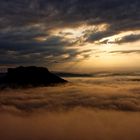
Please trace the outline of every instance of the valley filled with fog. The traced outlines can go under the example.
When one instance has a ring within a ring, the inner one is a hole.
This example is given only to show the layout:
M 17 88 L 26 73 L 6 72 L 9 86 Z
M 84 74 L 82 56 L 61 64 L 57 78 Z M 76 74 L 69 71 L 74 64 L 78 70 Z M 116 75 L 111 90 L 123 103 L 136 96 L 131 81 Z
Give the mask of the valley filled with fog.
M 2 140 L 7 140 L 11 139 L 18 140 L 28 140 L 32 139 L 37 140 L 78 140 L 134 140 L 140 140 L 139 132 L 140 133 L 140 113 L 140 75 L 135 73 L 129 75 L 117 74 L 99 74 L 95 76 L 91 77 L 66 77 L 64 78 L 70 82 L 68 84 L 60 85 L 53 87 L 44 87 L 24 89 L 12 89 L 8 88 L 0 91 L 0 136 Z

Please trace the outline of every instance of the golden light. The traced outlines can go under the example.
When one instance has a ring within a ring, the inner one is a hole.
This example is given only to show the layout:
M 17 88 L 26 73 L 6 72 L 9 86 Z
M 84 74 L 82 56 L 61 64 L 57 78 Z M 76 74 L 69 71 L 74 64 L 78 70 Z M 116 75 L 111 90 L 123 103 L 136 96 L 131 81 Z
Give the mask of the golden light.
M 65 38 L 70 39 L 78 38 L 84 36 L 85 33 L 89 33 L 95 31 L 95 32 L 99 31 L 97 32 L 102 31 L 106 31 L 109 27 L 109 25 L 108 24 L 92 25 L 93 26 L 85 24 L 78 27 L 68 28 L 61 28 L 53 30 L 50 31 L 50 34 L 57 36 L 61 36 Z
M 43 42 L 47 40 L 47 37 L 41 36 L 37 36 L 39 37 L 35 37 L 34 40 L 38 42 Z

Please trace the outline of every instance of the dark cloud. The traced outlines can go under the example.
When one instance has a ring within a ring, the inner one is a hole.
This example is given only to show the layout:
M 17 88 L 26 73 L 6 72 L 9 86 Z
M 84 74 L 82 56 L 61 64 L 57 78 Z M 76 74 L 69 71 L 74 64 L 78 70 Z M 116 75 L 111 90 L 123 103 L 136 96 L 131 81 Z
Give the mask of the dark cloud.
M 119 50 L 117 51 L 112 51 L 109 53 L 115 53 L 118 54 L 116 53 L 125 54 L 135 53 L 139 54 L 140 52 L 140 50 Z
M 115 41 L 109 41 L 109 39 L 104 40 L 99 42 L 101 44 L 108 44 L 106 43 L 115 44 L 120 44 L 127 43 L 131 43 L 135 42 L 140 41 L 140 34 L 130 34 L 132 35 L 128 35 L 121 37 L 123 38 L 116 38 Z M 101 36 L 102 38 L 102 33 Z M 99 39 L 101 39 L 100 37 Z M 94 34 L 93 35 L 94 37 Z M 92 37 L 92 36 L 91 35 L 91 37 Z M 138 51 L 139 51 L 139 50 L 138 49 Z
M 86 21 L 86 20 L 90 23 L 94 22 L 95 23 L 110 22 L 108 23 L 116 22 L 116 20 L 119 24 L 119 20 L 123 21 L 123 22 L 128 20 L 133 21 L 137 19 L 139 19 L 139 10 L 138 10 L 140 5 L 139 0 L 124 0 L 123 2 L 120 0 L 107 0 L 109 1 L 103 0 L 98 1 L 96 0 L 92 0 L 94 1 L 87 0 L 86 2 L 83 0 L 72 0 L 68 1 L 64 0 L 59 1 L 55 0 L 40 0 L 32 1 L 34 0 L 28 1 L 28 0 L 23 2 L 16 0 L 8 1 L 2 0 L 1 3 L 1 15 L 4 14 L 7 16 L 16 16 L 20 18 L 18 19 L 28 19 L 25 21 L 34 21 L 34 20 L 38 21 L 38 19 L 45 20 L 47 19 L 52 20 L 56 19 L 55 20 L 54 22 L 62 20 L 66 23 L 81 22 Z M 29 15 L 25 18 L 24 15 Z M 23 22 L 19 22 L 19 23 L 23 24 Z M 129 24 L 128 22 L 127 25 Z M 115 27 L 118 28 L 120 27 Z
M 87 36 L 87 40 L 85 41 L 89 42 L 92 42 L 99 41 L 104 38 L 107 37 L 111 36 L 117 33 L 118 32 L 110 31 L 110 29 L 106 31 L 92 32 L 91 33 L 86 35 Z
M 86 40 L 88 42 L 92 42 L 97 41 L 105 37 L 111 36 L 120 32 L 125 31 L 132 30 L 136 30 L 140 29 L 140 14 L 139 10 L 140 6 L 140 0 L 107 0 L 109 1 L 103 0 L 69 0 L 70 1 L 64 0 L 59 1 L 57 0 L 26 0 L 22 1 L 18 0 L 1 0 L 0 9 L 0 51 L 6 51 L 11 45 L 10 49 L 15 48 L 18 50 L 24 48 L 22 52 L 27 53 L 27 55 L 31 55 L 25 50 L 36 52 L 34 53 L 43 53 L 37 51 L 43 46 L 49 46 L 42 49 L 46 52 L 48 52 L 49 56 L 55 54 L 52 52 L 59 53 L 60 51 L 60 56 L 66 52 L 61 51 L 68 46 L 76 46 L 78 41 L 72 42 L 71 40 L 65 41 L 63 37 L 55 37 L 50 34 L 50 31 L 58 28 L 71 27 L 75 27 L 79 26 L 83 24 L 91 25 L 108 24 L 109 28 L 105 31 L 101 32 L 93 32 L 85 34 Z M 15 54 L 8 59 L 6 55 L 2 54 L 0 59 L 4 64 L 12 63 L 9 61 L 15 61 L 15 56 L 18 61 L 22 63 L 22 60 L 18 58 Z M 132 36 L 123 38 L 120 43 L 128 41 L 132 42 L 138 40 L 140 36 L 136 36 Z M 38 37 L 48 37 L 49 39 L 44 42 L 40 43 L 34 39 Z M 45 61 L 42 57 L 41 62 Z M 77 53 L 76 49 L 74 53 Z M 26 61 L 32 61 L 29 59 Z M 38 49 L 35 48 L 38 46 Z M 35 57 L 32 58 L 36 59 Z
M 123 43 L 129 43 L 137 41 L 140 41 L 140 34 L 136 35 L 134 34 L 129 35 L 125 36 L 120 39 L 115 41 L 114 43 L 120 44 Z M 112 41 L 112 43 L 113 43 L 113 42 Z
M 140 5 L 139 0 L 124 0 L 123 2 L 120 0 L 98 0 L 100 1 L 94 0 L 93 1 L 87 0 L 88 1 L 80 0 L 72 0 L 68 1 L 64 0 L 59 1 L 55 0 L 40 0 L 32 1 L 34 0 L 28 1 L 28 0 L 23 2 L 16 0 L 8 1 L 2 0 L 1 3 L 1 8 L 0 15 L 2 16 L 3 20 L 7 21 L 8 25 L 10 25 L 9 23 L 15 23 L 11 25 L 20 25 L 35 22 L 39 22 L 43 23 L 46 21 L 50 21 L 45 24 L 49 24 L 55 26 L 59 25 L 60 26 L 69 25 L 72 23 L 77 24 L 80 22 L 86 22 L 91 24 L 96 23 L 103 23 L 103 22 L 111 24 L 113 29 L 135 29 L 140 27 L 138 27 L 139 19 L 139 7 Z M 16 18 L 16 21 L 12 20 Z M 120 26 L 114 26 L 118 24 Z M 122 25 L 121 23 L 126 23 Z M 16 22 L 17 20 L 18 18 L 18 22 Z M 6 18 L 9 17 L 11 18 Z
M 29 65 L 53 65 L 53 64 L 65 62 L 70 61 L 76 62 L 81 60 L 83 59 L 87 59 L 90 55 L 90 50 L 85 50 L 81 51 L 75 48 L 69 48 L 65 49 L 65 45 L 68 46 L 72 43 L 71 42 L 65 41 L 60 37 L 54 36 L 50 37 L 49 37 L 46 42 L 29 42 L 25 43 L 17 42 L 1 42 L 0 57 L 0 63 L 4 65 L 6 64 Z M 82 56 L 81 58 L 77 58 L 78 55 Z
M 65 54 L 69 54 L 69 56 L 73 57 L 80 53 L 77 49 L 65 49 L 65 45 L 68 46 L 72 43 L 70 42 L 69 42 L 60 37 L 56 36 L 52 36 L 48 37 L 47 41 L 41 42 L 28 41 L 24 42 L 15 41 L 11 41 L 11 39 L 10 37 L 10 41 L 1 41 L 0 44 L 1 44 L 0 51 L 0 63 L 3 64 L 11 63 L 23 64 L 34 64 L 38 65 L 39 64 L 43 65 L 43 64 L 48 62 L 50 63 L 57 59 L 54 58 L 57 58 L 58 62 L 61 60 L 61 56 Z M 47 60 L 51 55 L 53 61 L 50 60 L 52 59 Z M 69 59 L 73 59 L 75 58 L 71 58 Z M 33 61 L 30 61 L 31 60 Z

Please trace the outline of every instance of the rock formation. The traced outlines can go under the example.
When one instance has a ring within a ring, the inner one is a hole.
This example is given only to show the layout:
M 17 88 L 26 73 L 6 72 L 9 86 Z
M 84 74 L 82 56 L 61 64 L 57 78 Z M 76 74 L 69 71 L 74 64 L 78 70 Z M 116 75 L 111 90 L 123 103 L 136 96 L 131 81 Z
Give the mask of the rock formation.
M 16 88 L 21 87 L 26 87 L 33 86 L 31 87 L 46 86 L 53 85 L 57 84 L 66 83 L 67 81 L 55 75 L 50 72 L 49 72 L 47 68 L 31 66 L 29 67 L 24 67 L 20 66 L 22 67 L 13 68 L 9 68 L 7 73 L 2 77 L 0 81 L 0 85 L 2 85 L 8 87 L 12 87 Z

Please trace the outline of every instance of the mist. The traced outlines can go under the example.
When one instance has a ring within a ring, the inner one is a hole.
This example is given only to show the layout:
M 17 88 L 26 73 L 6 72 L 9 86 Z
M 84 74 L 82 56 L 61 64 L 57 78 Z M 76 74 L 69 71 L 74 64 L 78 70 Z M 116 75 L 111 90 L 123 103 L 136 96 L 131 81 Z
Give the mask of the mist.
M 140 91 L 139 76 L 130 75 L 128 76 L 111 76 L 106 77 L 102 76 L 91 78 L 87 77 L 83 78 L 66 78 L 70 81 L 68 84 L 51 87 L 44 87 L 24 89 L 6 89 L 0 91 L 0 133 L 0 138 L 3 140 L 7 140 L 11 139 L 18 140 L 28 140 L 32 139 L 37 140 L 91 140 L 139 140 L 140 138 L 139 134 L 140 132 Z

